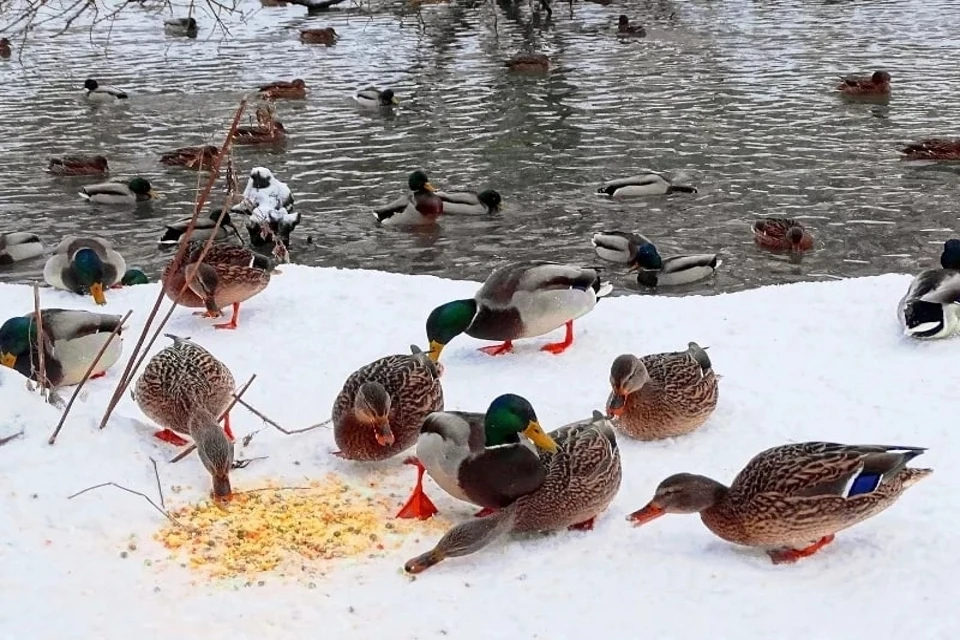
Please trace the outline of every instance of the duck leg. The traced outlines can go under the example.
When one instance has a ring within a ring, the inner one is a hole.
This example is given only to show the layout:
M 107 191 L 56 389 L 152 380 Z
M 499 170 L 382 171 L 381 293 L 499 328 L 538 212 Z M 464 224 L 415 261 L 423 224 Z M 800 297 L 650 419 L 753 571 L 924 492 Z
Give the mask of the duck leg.
M 463 556 L 474 553 L 489 545 L 502 535 L 512 529 L 516 519 L 516 509 L 509 507 L 496 511 L 488 517 L 466 521 L 452 528 L 444 535 L 433 549 L 406 562 L 403 568 L 409 573 L 419 573 L 437 564 L 447 558 Z
M 800 549 L 785 549 L 767 552 L 774 564 L 793 563 L 800 559 L 811 556 L 816 553 L 825 546 L 833 542 L 836 535 L 832 534 L 822 538 L 810 546 Z
M 233 303 L 233 313 L 231 318 L 229 322 L 223 323 L 219 323 L 212 325 L 217 329 L 228 329 L 233 330 L 237 328 L 237 324 L 239 316 L 239 311 L 240 303 Z
M 512 341 L 508 340 L 499 345 L 479 348 L 478 350 L 493 356 L 500 355 L 511 352 L 513 349 Z
M 231 429 L 230 418 L 229 412 L 224 415 L 223 420 L 223 427 L 225 434 L 230 441 L 234 443 L 235 439 Z
M 418 473 L 416 485 L 410 497 L 406 503 L 396 516 L 398 518 L 415 518 L 423 520 L 427 519 L 438 513 L 438 510 L 425 493 L 422 486 L 425 467 L 414 457 L 408 457 L 403 463 L 413 465 L 417 467 Z
M 102 371 L 97 373 L 92 374 L 89 376 L 89 380 L 92 380 L 102 378 L 106 376 L 106 371 Z
M 491 508 L 485 507 L 481 509 L 481 510 L 474 514 L 474 517 L 479 518 L 485 517 L 492 514 L 498 510 Z
M 154 433 L 155 437 L 161 440 L 177 446 L 184 446 L 190 443 L 171 430 L 169 429 L 163 429 Z
M 564 340 L 558 343 L 552 343 L 544 345 L 540 350 L 545 351 L 555 354 L 559 354 L 565 351 L 573 342 L 573 320 L 566 322 L 566 332 Z
M 582 522 L 573 524 L 568 527 L 568 530 L 591 531 L 594 529 L 595 517 L 589 519 Z

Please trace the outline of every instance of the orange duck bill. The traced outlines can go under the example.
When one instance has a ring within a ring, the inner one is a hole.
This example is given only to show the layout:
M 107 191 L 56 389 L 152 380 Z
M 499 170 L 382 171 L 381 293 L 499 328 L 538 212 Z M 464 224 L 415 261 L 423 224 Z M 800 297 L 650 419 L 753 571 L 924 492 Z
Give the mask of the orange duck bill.
M 608 417 L 616 417 L 622 415 L 625 409 L 627 394 L 620 390 L 616 390 L 611 393 L 608 399 L 606 408 Z
M 651 502 L 643 508 L 632 513 L 627 517 L 628 521 L 634 522 L 634 526 L 641 526 L 664 515 L 667 511 L 653 502 Z

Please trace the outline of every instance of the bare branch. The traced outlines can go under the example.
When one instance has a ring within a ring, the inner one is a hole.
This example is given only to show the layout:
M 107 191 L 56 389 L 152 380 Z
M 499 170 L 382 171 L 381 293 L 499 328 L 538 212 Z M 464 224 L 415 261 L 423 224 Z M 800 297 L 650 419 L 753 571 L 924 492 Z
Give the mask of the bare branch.
M 4 437 L 0 438 L 0 447 L 6 444 L 19 437 L 23 436 L 24 431 L 22 430 L 9 436 Z
M 143 493 L 128 488 L 111 481 L 98 484 L 81 490 L 67 497 L 67 499 L 73 499 L 86 493 L 106 487 L 114 487 L 128 493 L 139 496 L 145 500 L 156 510 L 177 526 L 191 531 L 192 529 L 183 524 L 175 518 L 168 512 L 153 501 L 150 497 Z

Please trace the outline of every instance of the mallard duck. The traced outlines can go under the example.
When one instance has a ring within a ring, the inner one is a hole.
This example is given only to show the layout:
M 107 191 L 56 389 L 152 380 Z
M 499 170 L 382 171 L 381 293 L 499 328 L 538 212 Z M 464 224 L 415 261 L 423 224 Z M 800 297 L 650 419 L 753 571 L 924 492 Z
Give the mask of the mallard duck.
M 631 25 L 628 16 L 621 14 L 618 20 L 618 35 L 624 37 L 646 37 L 646 31 L 644 27 Z
M 858 97 L 867 96 L 887 96 L 890 92 L 891 75 L 885 71 L 876 71 L 870 76 L 851 76 L 841 77 L 841 81 L 836 89 L 846 96 Z
M 433 412 L 443 410 L 443 393 L 440 381 L 441 369 L 417 347 L 411 346 L 412 354 L 386 356 L 362 367 L 348 377 L 334 403 L 332 413 L 335 440 L 340 450 L 335 454 L 342 458 L 360 461 L 382 460 L 398 454 L 414 445 L 424 418 Z
M 629 232 L 617 231 L 605 231 L 594 234 L 591 241 L 597 256 L 606 261 L 628 266 L 631 271 L 639 268 L 642 264 L 648 268 L 659 268 L 663 263 L 656 247 L 650 239 L 642 235 Z
M 230 369 L 204 348 L 189 340 L 166 334 L 174 343 L 153 356 L 146 365 L 133 390 L 133 398 L 143 413 L 162 428 L 154 434 L 157 438 L 178 446 L 188 443 L 177 434 L 189 435 L 193 440 L 202 463 L 212 477 L 214 497 L 224 498 L 232 494 L 229 476 L 234 457 L 233 435 L 230 426 L 229 414 L 224 415 L 222 429 L 218 423 L 219 418 L 230 405 L 233 397 L 235 381 Z
M 316 28 L 304 29 L 300 31 L 300 41 L 309 44 L 322 44 L 328 46 L 335 44 L 338 39 L 338 35 L 332 26 L 324 28 Z
M 684 185 L 674 184 L 670 178 L 663 173 L 648 172 L 643 174 L 608 181 L 598 188 L 597 192 L 615 199 L 653 195 L 661 195 L 673 193 L 697 193 L 698 191 L 695 187 Z
M 550 63 L 547 55 L 538 53 L 518 53 L 505 62 L 505 66 L 511 71 L 529 73 L 534 73 L 545 72 L 549 70 Z
M 391 107 L 400 103 L 396 97 L 393 90 L 388 88 L 382 91 L 372 87 L 361 90 L 356 94 L 355 99 L 361 106 L 377 109 L 384 107 Z
M 277 81 L 259 87 L 258 92 L 262 98 L 271 100 L 282 99 L 306 99 L 306 87 L 303 79 L 298 78 L 291 81 Z
M 119 284 L 120 287 L 148 284 L 149 280 L 145 273 L 141 269 L 131 268 L 124 273 Z M 116 288 L 118 285 L 114 285 Z
M 26 232 L 11 232 L 9 233 L 0 233 L 0 265 L 6 265 L 39 256 L 43 253 L 44 247 L 38 235 Z
M 286 131 L 284 125 L 279 121 L 273 121 L 268 125 L 263 125 L 243 126 L 237 127 L 233 140 L 234 144 L 239 145 L 272 144 L 282 143 L 286 138 Z
M 91 295 L 98 306 L 105 304 L 104 289 L 110 287 L 120 281 L 126 269 L 126 263 L 121 254 L 114 250 L 111 242 L 105 238 L 93 236 L 67 236 L 61 241 L 45 264 L 44 271 L 44 280 L 52 287 L 83 295 Z
M 683 285 L 693 283 L 712 276 L 722 263 L 717 254 L 692 254 L 672 256 L 663 259 L 660 268 L 646 268 L 642 266 L 637 270 L 637 282 L 642 285 L 650 287 L 666 287 Z
M 6 59 L 11 57 L 12 53 L 12 48 L 10 40 L 7 38 L 0 38 L 0 58 Z
M 654 244 L 645 236 L 628 232 L 614 231 L 606 231 L 593 235 L 592 242 L 597 256 L 607 261 L 628 265 L 628 271 L 637 271 L 637 280 L 639 284 L 651 287 L 683 285 L 699 281 L 712 275 L 722 263 L 717 254 L 687 254 L 662 258 Z
M 109 172 L 108 161 L 104 156 L 100 155 L 93 156 L 70 155 L 66 156 L 49 158 L 48 172 L 55 175 L 64 176 L 97 175 L 102 175 Z
M 93 79 L 86 79 L 84 83 L 85 92 L 84 96 L 88 101 L 105 103 L 106 102 L 113 102 L 120 100 L 128 99 L 127 93 L 117 87 L 99 84 L 97 80 Z
M 435 191 L 436 195 L 443 201 L 443 213 L 457 215 L 487 215 L 501 211 L 502 197 L 498 192 L 492 189 L 488 189 L 478 193 L 470 191 L 459 191 L 453 192 Z
M 940 261 L 942 268 L 922 271 L 912 282 L 906 294 L 898 303 L 898 315 L 905 335 L 920 339 L 936 339 L 952 336 L 960 326 L 960 240 L 952 239 L 945 242 Z
M 455 526 L 444 535 L 433 549 L 407 562 L 404 569 L 411 573 L 419 573 L 448 558 L 463 556 L 477 552 L 508 532 L 529 532 L 550 531 L 564 529 L 592 530 L 595 518 L 607 508 L 619 490 L 622 474 L 619 450 L 613 430 L 600 412 L 594 412 L 592 418 L 572 423 L 549 433 L 557 448 L 556 453 L 546 452 L 540 453 L 540 462 L 545 471 L 545 479 L 539 488 L 519 498 L 507 506 L 488 515 Z
M 274 265 L 270 259 L 245 248 L 218 244 L 212 244 L 199 267 L 195 268 L 205 243 L 192 240 L 180 260 L 176 254 L 165 269 L 161 277 L 166 297 L 185 307 L 206 309 L 197 315 L 214 318 L 222 317 L 222 307 L 233 305 L 233 314 L 229 322 L 213 325 L 218 329 L 236 329 L 239 316 L 240 304 L 258 294 L 269 284 Z M 183 292 L 188 275 L 192 275 L 192 279 Z
M 55 387 L 75 385 L 79 383 L 111 334 L 121 322 L 121 316 L 84 311 L 53 308 L 42 310 L 44 357 L 44 368 L 47 380 Z M 36 314 L 31 312 L 25 316 L 10 318 L 0 328 L 0 363 L 19 372 L 30 379 L 36 380 L 35 371 L 39 370 L 39 360 L 37 346 Z M 106 371 L 118 361 L 122 353 L 122 327 L 111 342 L 91 373 L 91 379 L 103 377 Z
M 607 402 L 607 414 L 616 418 L 615 426 L 632 437 L 641 440 L 672 438 L 692 432 L 704 423 L 716 408 L 718 397 L 718 380 L 706 351 L 694 342 L 690 342 L 686 351 L 651 354 L 639 358 L 630 354 L 619 355 L 613 362 L 610 371 L 610 382 L 612 389 Z
M 544 345 L 541 350 L 556 354 L 563 353 L 573 342 L 573 321 L 591 311 L 599 299 L 612 292 L 612 285 L 603 282 L 595 269 L 536 260 L 513 263 L 494 269 L 473 298 L 448 302 L 434 309 L 425 323 L 431 358 L 437 362 L 444 347 L 460 333 L 482 340 L 503 340 L 503 344 L 479 349 L 491 355 L 498 355 L 512 351 L 512 340 L 541 336 L 565 325 L 566 333 L 563 342 Z
M 946 139 L 932 138 L 909 144 L 901 150 L 905 160 L 925 160 L 948 161 L 960 160 L 960 139 Z
M 166 35 L 177 37 L 197 38 L 198 32 L 198 22 L 192 17 L 184 18 L 172 18 L 164 20 L 164 31 Z
M 450 412 L 438 411 L 427 416 L 420 427 L 415 458 L 409 458 L 405 461 L 418 467 L 417 485 L 397 517 L 425 519 L 439 512 L 423 491 L 422 480 L 424 471 L 451 496 L 484 508 L 478 515 L 487 515 L 490 511 L 506 507 L 520 497 L 540 488 L 546 477 L 546 471 L 536 452 L 536 446 L 551 452 L 557 452 L 557 444 L 543 430 L 532 406 L 526 398 L 513 394 L 505 394 L 495 398 L 485 413 Z
M 184 147 L 161 154 L 160 163 L 169 166 L 181 166 L 197 170 L 201 169 L 210 170 L 219 154 L 220 149 L 213 145 L 206 145 L 202 146 Z
M 753 223 L 752 228 L 756 244 L 768 249 L 780 251 L 789 251 L 797 253 L 808 251 L 813 247 L 813 237 L 799 221 L 789 218 L 773 217 L 759 219 Z
M 408 181 L 409 188 L 412 193 L 374 211 L 375 218 L 382 224 L 420 226 L 435 223 L 444 210 L 443 200 L 435 194 L 435 189 L 429 182 L 427 174 L 420 169 L 410 174 Z
M 704 524 L 721 539 L 740 545 L 765 548 L 774 564 L 790 563 L 813 554 L 834 540 L 835 534 L 880 513 L 893 504 L 906 489 L 930 474 L 933 470 L 906 467 L 910 461 L 924 452 L 924 448 L 841 444 L 822 442 L 807 442 L 773 447 L 755 456 L 727 487 L 708 477 L 686 473 L 670 476 L 660 483 L 652 500 L 643 508 L 629 515 L 628 519 L 638 527 L 668 513 L 699 513 Z
M 79 193 L 81 197 L 93 203 L 115 205 L 128 205 L 146 201 L 157 197 L 157 193 L 153 190 L 150 182 L 144 178 L 136 177 L 125 183 L 115 182 L 107 182 L 84 186 Z
M 231 242 L 235 237 L 241 246 L 242 239 L 237 229 L 233 224 L 229 213 L 225 213 L 220 225 L 216 228 L 221 212 L 213 209 L 207 218 L 197 217 L 193 232 L 190 237 L 192 241 L 200 241 L 204 242 L 212 236 L 216 227 L 215 242 Z M 181 242 L 192 218 L 192 217 L 183 218 L 166 226 L 165 231 L 158 243 L 159 246 L 176 246 Z

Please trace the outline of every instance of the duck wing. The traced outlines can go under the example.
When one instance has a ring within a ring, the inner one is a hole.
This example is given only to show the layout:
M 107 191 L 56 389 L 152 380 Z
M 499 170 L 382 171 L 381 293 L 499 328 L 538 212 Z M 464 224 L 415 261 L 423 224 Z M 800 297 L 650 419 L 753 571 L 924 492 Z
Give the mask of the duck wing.
M 905 299 L 915 299 L 938 304 L 946 304 L 960 302 L 960 271 L 949 269 L 934 269 L 921 272 L 912 282 Z
M 498 307 L 508 306 L 518 292 L 528 293 L 552 290 L 600 288 L 600 279 L 597 270 L 589 268 L 538 260 L 511 263 L 493 271 L 476 294 L 476 298 L 491 306 Z
M 42 309 L 42 319 L 45 333 L 55 340 L 67 340 L 107 332 L 111 332 L 121 323 L 122 317 L 118 315 L 103 314 L 79 310 L 52 308 L 54 309 Z M 35 313 L 31 312 L 27 317 L 35 318 Z
M 546 478 L 546 471 L 537 454 L 524 444 L 513 444 L 487 448 L 478 455 L 469 457 L 461 464 L 458 478 L 461 486 L 472 501 L 481 506 L 496 509 L 504 508 L 519 498 L 535 491 L 541 487 Z

